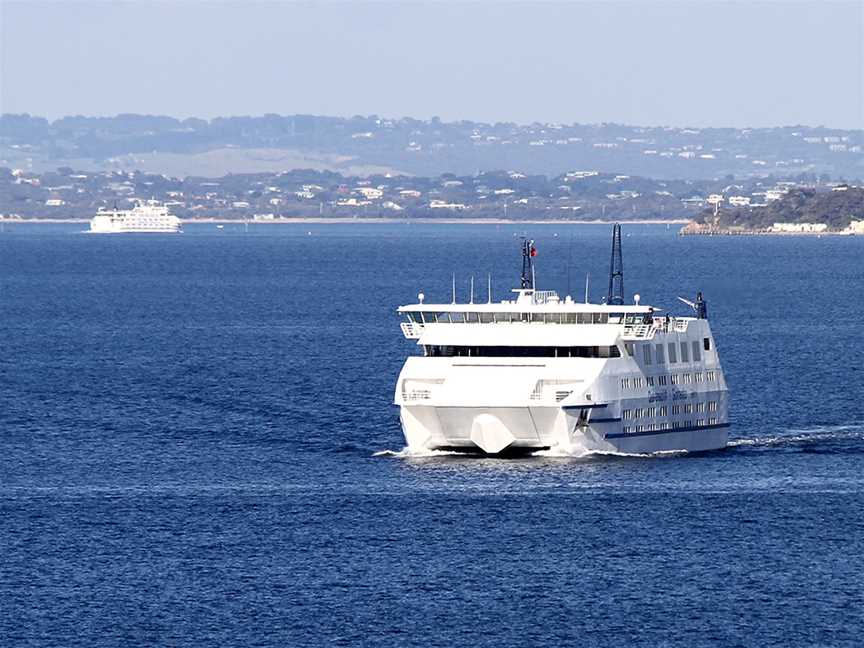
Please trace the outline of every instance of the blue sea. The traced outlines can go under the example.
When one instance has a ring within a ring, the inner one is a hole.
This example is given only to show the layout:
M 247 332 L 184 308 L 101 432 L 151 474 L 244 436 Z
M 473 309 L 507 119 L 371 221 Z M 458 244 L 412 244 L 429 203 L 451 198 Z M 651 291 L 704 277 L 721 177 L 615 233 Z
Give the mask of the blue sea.
M 183 235 L 84 236 L 81 225 L 5 225 L 0 246 L 0 646 L 683 646 L 862 646 L 864 634 L 864 237 L 679 237 L 664 225 L 624 225 L 625 292 L 684 315 L 687 309 L 675 298 L 703 291 L 731 395 L 731 443 L 724 451 L 693 455 L 488 458 L 453 456 L 406 458 L 392 392 L 402 361 L 417 348 L 401 336 L 395 309 L 424 292 L 428 301 L 449 300 L 452 272 L 463 300 L 473 273 L 477 299 L 485 301 L 487 276 L 491 274 L 494 300 L 506 298 L 520 277 L 519 234 L 536 239 L 537 287 L 583 296 L 586 274 L 594 301 L 605 295 L 612 232 L 609 226 L 380 224 L 332 225 L 189 226 Z

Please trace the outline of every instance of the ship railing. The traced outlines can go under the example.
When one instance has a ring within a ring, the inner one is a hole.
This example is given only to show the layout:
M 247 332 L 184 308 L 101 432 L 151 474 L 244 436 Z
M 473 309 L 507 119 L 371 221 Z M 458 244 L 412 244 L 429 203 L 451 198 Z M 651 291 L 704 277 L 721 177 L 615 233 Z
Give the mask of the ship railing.
M 407 392 L 403 392 L 403 400 L 408 402 L 412 401 L 427 400 L 431 400 L 431 391 L 422 389 L 416 389 Z
M 412 322 L 401 322 L 400 325 L 404 336 L 408 339 L 419 339 L 423 331 L 423 325 L 419 323 L 411 321 Z
M 557 291 L 534 291 L 532 297 L 533 304 L 544 304 L 561 301 Z
M 651 324 L 631 324 L 624 327 L 624 337 L 629 338 L 647 339 L 652 338 L 655 330 L 654 326 Z
M 665 318 L 656 318 L 649 323 L 627 324 L 624 329 L 624 337 L 632 338 L 647 339 L 653 338 L 655 332 L 687 332 L 688 321 L 681 319 L 669 319 Z

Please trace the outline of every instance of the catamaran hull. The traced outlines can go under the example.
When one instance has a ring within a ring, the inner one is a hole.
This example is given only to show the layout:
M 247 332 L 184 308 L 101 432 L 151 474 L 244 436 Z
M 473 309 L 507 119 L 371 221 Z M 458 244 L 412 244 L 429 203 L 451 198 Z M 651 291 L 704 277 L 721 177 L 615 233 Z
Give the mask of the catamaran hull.
M 558 407 L 450 407 L 413 405 L 401 407 L 400 418 L 408 449 L 418 452 L 441 449 L 481 452 L 492 455 L 555 448 L 566 453 L 595 452 L 610 452 L 636 454 L 683 451 L 700 452 L 725 448 L 728 440 L 728 424 L 704 425 L 696 427 L 623 433 L 620 419 L 606 416 L 601 409 L 587 417 L 584 409 L 569 410 Z

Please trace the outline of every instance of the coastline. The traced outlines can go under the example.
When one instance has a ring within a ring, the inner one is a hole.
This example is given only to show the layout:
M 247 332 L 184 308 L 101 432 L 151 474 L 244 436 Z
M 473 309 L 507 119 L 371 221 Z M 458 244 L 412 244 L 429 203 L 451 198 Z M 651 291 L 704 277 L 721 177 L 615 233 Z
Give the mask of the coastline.
M 203 218 L 181 219 L 182 224 L 226 224 L 277 225 L 300 224 L 410 224 L 414 223 L 421 224 L 515 225 L 528 224 L 591 225 L 611 225 L 616 223 L 629 225 L 636 224 L 687 224 L 689 220 L 681 219 L 609 220 L 570 220 L 548 219 L 505 219 L 413 218 L 409 219 L 403 218 L 336 217 L 332 218 L 309 217 L 267 220 L 250 220 L 219 218 Z M 60 218 L 0 219 L 1 224 L 42 224 L 89 223 L 91 219 L 77 218 L 62 219 Z

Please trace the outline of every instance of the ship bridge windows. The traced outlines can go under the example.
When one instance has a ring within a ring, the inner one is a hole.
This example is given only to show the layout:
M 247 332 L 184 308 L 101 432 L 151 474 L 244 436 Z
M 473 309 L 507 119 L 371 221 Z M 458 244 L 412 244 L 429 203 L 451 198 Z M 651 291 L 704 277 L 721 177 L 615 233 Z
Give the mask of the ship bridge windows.
M 692 358 L 695 363 L 701 361 L 701 346 L 698 340 L 694 340 L 692 343 Z
M 543 346 L 461 346 L 439 345 L 424 345 L 424 355 L 431 357 L 522 357 L 578 358 L 615 358 L 620 357 L 620 352 L 617 346 L 573 346 L 565 347 Z
M 615 323 L 620 320 L 620 315 L 612 314 L 605 312 L 517 312 L 495 311 L 448 311 L 444 312 L 424 311 L 409 311 L 405 313 L 409 321 L 420 324 L 449 323 L 520 323 L 563 324 L 602 324 Z

